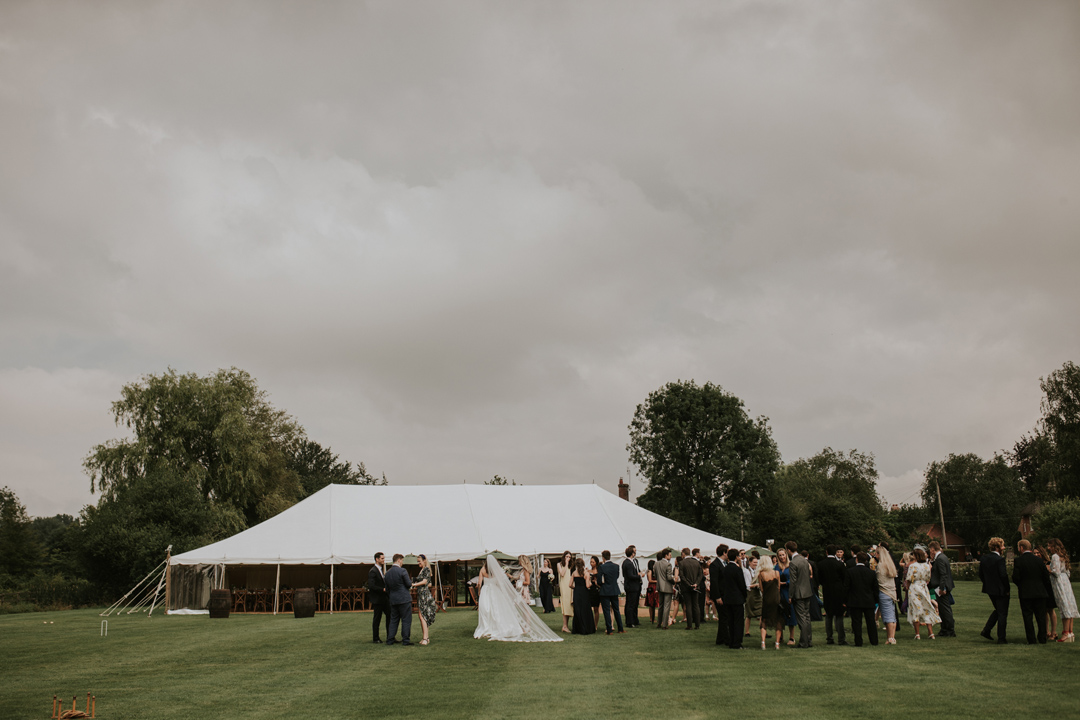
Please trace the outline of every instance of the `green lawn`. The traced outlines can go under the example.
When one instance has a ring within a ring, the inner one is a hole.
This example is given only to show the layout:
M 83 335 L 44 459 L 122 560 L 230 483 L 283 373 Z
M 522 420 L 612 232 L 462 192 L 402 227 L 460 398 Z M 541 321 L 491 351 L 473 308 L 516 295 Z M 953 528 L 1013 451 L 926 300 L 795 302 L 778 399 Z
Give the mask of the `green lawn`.
M 815 649 L 762 651 L 753 642 L 742 653 L 716 647 L 714 622 L 697 631 L 640 629 L 621 636 L 568 637 L 564 643 L 523 645 L 472 640 L 476 613 L 459 609 L 438 616 L 429 647 L 387 647 L 370 644 L 370 614 L 334 614 L 299 621 L 289 616 L 239 616 L 215 621 L 203 616 L 109 618 L 109 637 L 100 637 L 97 610 L 0 616 L 0 718 L 48 718 L 53 696 L 97 695 L 98 716 L 106 720 L 137 718 L 431 718 L 577 717 L 780 718 L 913 718 L 1076 717 L 1080 710 L 1080 644 L 1025 645 L 1018 602 L 1013 598 L 1009 647 L 993 645 L 977 635 L 991 607 L 975 583 L 960 583 L 955 606 L 959 638 L 914 642 L 909 625 L 902 625 L 897 647 L 825 647 L 823 625 L 815 622 Z M 548 615 L 548 622 L 557 630 L 557 615 Z

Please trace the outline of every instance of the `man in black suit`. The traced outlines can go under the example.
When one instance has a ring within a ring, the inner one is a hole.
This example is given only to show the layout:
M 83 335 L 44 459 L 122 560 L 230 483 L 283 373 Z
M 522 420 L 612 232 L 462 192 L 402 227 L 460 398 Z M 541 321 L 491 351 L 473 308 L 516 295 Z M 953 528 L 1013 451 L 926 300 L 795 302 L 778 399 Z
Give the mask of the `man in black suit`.
M 1046 588 L 1048 571 L 1044 562 L 1032 553 L 1030 541 L 1023 539 L 1018 542 L 1019 557 L 1014 561 L 1013 580 L 1017 587 L 1028 644 L 1040 643 L 1045 644 L 1047 640 L 1046 615 L 1047 592 Z M 1033 623 L 1033 616 L 1038 625 L 1037 634 Z
M 402 646 L 411 646 L 410 636 L 412 616 L 411 586 L 412 582 L 407 572 L 403 567 L 404 556 L 396 553 L 393 557 L 393 566 L 386 571 L 385 580 L 386 590 L 391 609 L 390 616 L 390 622 L 386 643 L 388 647 L 396 642 L 397 627 L 400 621 L 402 634 Z
M 598 571 L 598 579 L 600 586 L 599 592 L 605 620 L 607 635 L 613 634 L 612 613 L 614 613 L 619 633 L 625 633 L 621 614 L 618 605 L 619 587 L 618 583 L 619 577 L 619 567 L 610 561 L 611 553 L 605 549 L 602 553 L 603 561 Z
M 851 616 L 856 648 L 862 646 L 862 622 L 865 620 L 869 642 L 873 647 L 879 644 L 874 610 L 878 600 L 878 582 L 876 573 L 869 568 L 869 556 L 864 552 L 859 552 L 856 557 L 856 565 L 848 570 L 848 583 L 847 606 Z
M 374 555 L 375 565 L 370 569 L 366 585 L 369 602 L 373 610 L 372 630 L 373 634 L 373 643 L 382 643 L 379 636 L 380 622 L 385 621 L 388 637 L 389 632 L 390 608 L 386 593 L 385 580 L 384 553 L 378 552 Z
M 951 562 L 937 541 L 933 541 L 928 546 L 930 555 L 932 559 L 931 568 L 931 577 L 929 583 L 929 588 L 935 591 L 938 599 L 938 608 L 941 619 L 941 629 L 936 637 L 956 637 L 952 606 L 954 601 L 952 593 L 955 587 L 951 571 Z
M 843 646 L 847 646 L 844 622 L 844 618 L 848 587 L 848 571 L 844 564 L 837 556 L 838 548 L 831 544 L 827 546 L 827 558 L 819 565 L 820 583 L 823 593 L 823 600 L 826 628 L 827 645 L 832 645 L 838 643 Z M 833 639 L 834 624 L 838 640 Z
M 728 625 L 729 649 L 742 649 L 744 634 L 744 609 L 748 591 L 746 585 L 745 575 L 741 566 L 738 562 L 739 553 L 738 549 L 730 548 L 728 552 L 727 561 L 722 577 L 723 593 L 723 605 L 726 609 L 726 618 Z M 720 580 L 719 576 L 713 580 L 714 585 Z
M 708 589 L 708 584 L 705 580 L 705 572 L 708 566 L 706 561 L 699 548 L 693 548 L 692 553 L 693 557 L 697 560 L 702 572 L 702 579 L 697 597 L 698 599 L 698 618 L 703 622 L 707 622 L 706 611 L 705 613 L 706 604 L 710 601 Z
M 717 614 L 718 626 L 716 645 L 730 645 L 728 612 L 728 608 L 723 599 L 724 595 L 724 573 L 727 562 L 728 545 L 722 544 L 716 547 L 717 556 L 710 565 L 709 570 L 711 581 L 709 592 Z
M 642 572 L 636 554 L 636 548 L 633 544 L 626 548 L 626 557 L 622 564 L 622 572 L 625 595 L 625 605 L 626 627 L 631 628 L 639 627 L 638 612 L 642 582 Z
M 700 563 L 693 557 L 689 548 L 683 548 L 679 567 L 680 585 L 683 606 L 688 630 L 699 629 L 701 621 L 698 593 L 703 591 L 704 578 Z
M 1002 555 L 1004 548 L 1004 539 L 994 536 L 989 542 L 990 552 L 981 557 L 979 570 L 983 593 L 989 596 L 994 609 L 980 635 L 993 641 L 992 630 L 997 625 L 997 643 L 1006 644 L 1006 632 L 1011 590 L 1005 560 Z

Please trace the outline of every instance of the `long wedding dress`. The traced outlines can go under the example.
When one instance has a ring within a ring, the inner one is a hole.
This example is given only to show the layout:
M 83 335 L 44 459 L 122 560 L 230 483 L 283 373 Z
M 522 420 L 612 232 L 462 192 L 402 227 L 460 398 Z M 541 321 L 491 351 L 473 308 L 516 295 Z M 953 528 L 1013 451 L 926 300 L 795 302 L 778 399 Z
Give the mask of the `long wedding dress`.
M 524 600 L 523 596 L 515 589 L 494 557 L 490 555 L 486 558 L 489 577 L 485 579 L 480 591 L 478 606 L 478 624 L 473 638 L 487 638 L 491 640 L 518 642 L 562 642 L 561 638 L 544 623 Z

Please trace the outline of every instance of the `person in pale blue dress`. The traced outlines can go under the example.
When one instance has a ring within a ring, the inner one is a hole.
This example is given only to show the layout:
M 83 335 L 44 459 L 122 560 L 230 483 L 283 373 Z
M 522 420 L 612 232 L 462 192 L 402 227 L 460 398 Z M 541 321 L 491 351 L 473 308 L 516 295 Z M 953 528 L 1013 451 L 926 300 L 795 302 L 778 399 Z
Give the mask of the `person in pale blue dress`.
M 1051 583 L 1053 591 L 1062 619 L 1062 632 L 1058 642 L 1075 642 L 1073 631 L 1073 620 L 1080 616 L 1071 583 L 1069 556 L 1060 539 L 1054 538 L 1049 543 L 1048 549 L 1052 554 L 1050 567 Z

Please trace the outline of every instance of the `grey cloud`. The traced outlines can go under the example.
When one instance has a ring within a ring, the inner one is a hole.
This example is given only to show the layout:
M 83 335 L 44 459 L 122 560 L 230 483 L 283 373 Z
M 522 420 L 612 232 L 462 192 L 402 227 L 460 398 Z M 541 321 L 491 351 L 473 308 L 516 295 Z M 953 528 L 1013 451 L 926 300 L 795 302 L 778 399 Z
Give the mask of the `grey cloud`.
M 677 377 L 715 381 L 744 398 L 751 413 L 768 415 L 787 460 L 831 446 L 872 451 L 900 495 L 927 463 L 949 452 L 990 452 L 1011 444 L 1038 416 L 1038 379 L 1078 353 L 1075 230 L 1079 223 L 1080 15 L 1073 3 L 849 3 L 731 2 L 678 4 L 281 4 L 7 4 L 0 14 L 0 333 L 0 390 L 34 372 L 41 394 L 61 393 L 64 372 L 104 373 L 117 386 L 146 372 L 244 366 L 321 441 L 397 482 L 477 481 L 498 473 L 529 482 L 613 481 L 626 471 L 626 424 L 646 393 Z M 14 487 L 67 486 L 77 468 L 36 465 L 32 454 L 7 450 L 0 469 Z M 115 434 L 94 424 L 96 437 L 67 433 L 65 457 L 80 457 L 90 444 Z M 26 437 L 26 447 L 47 447 L 47 436 Z

